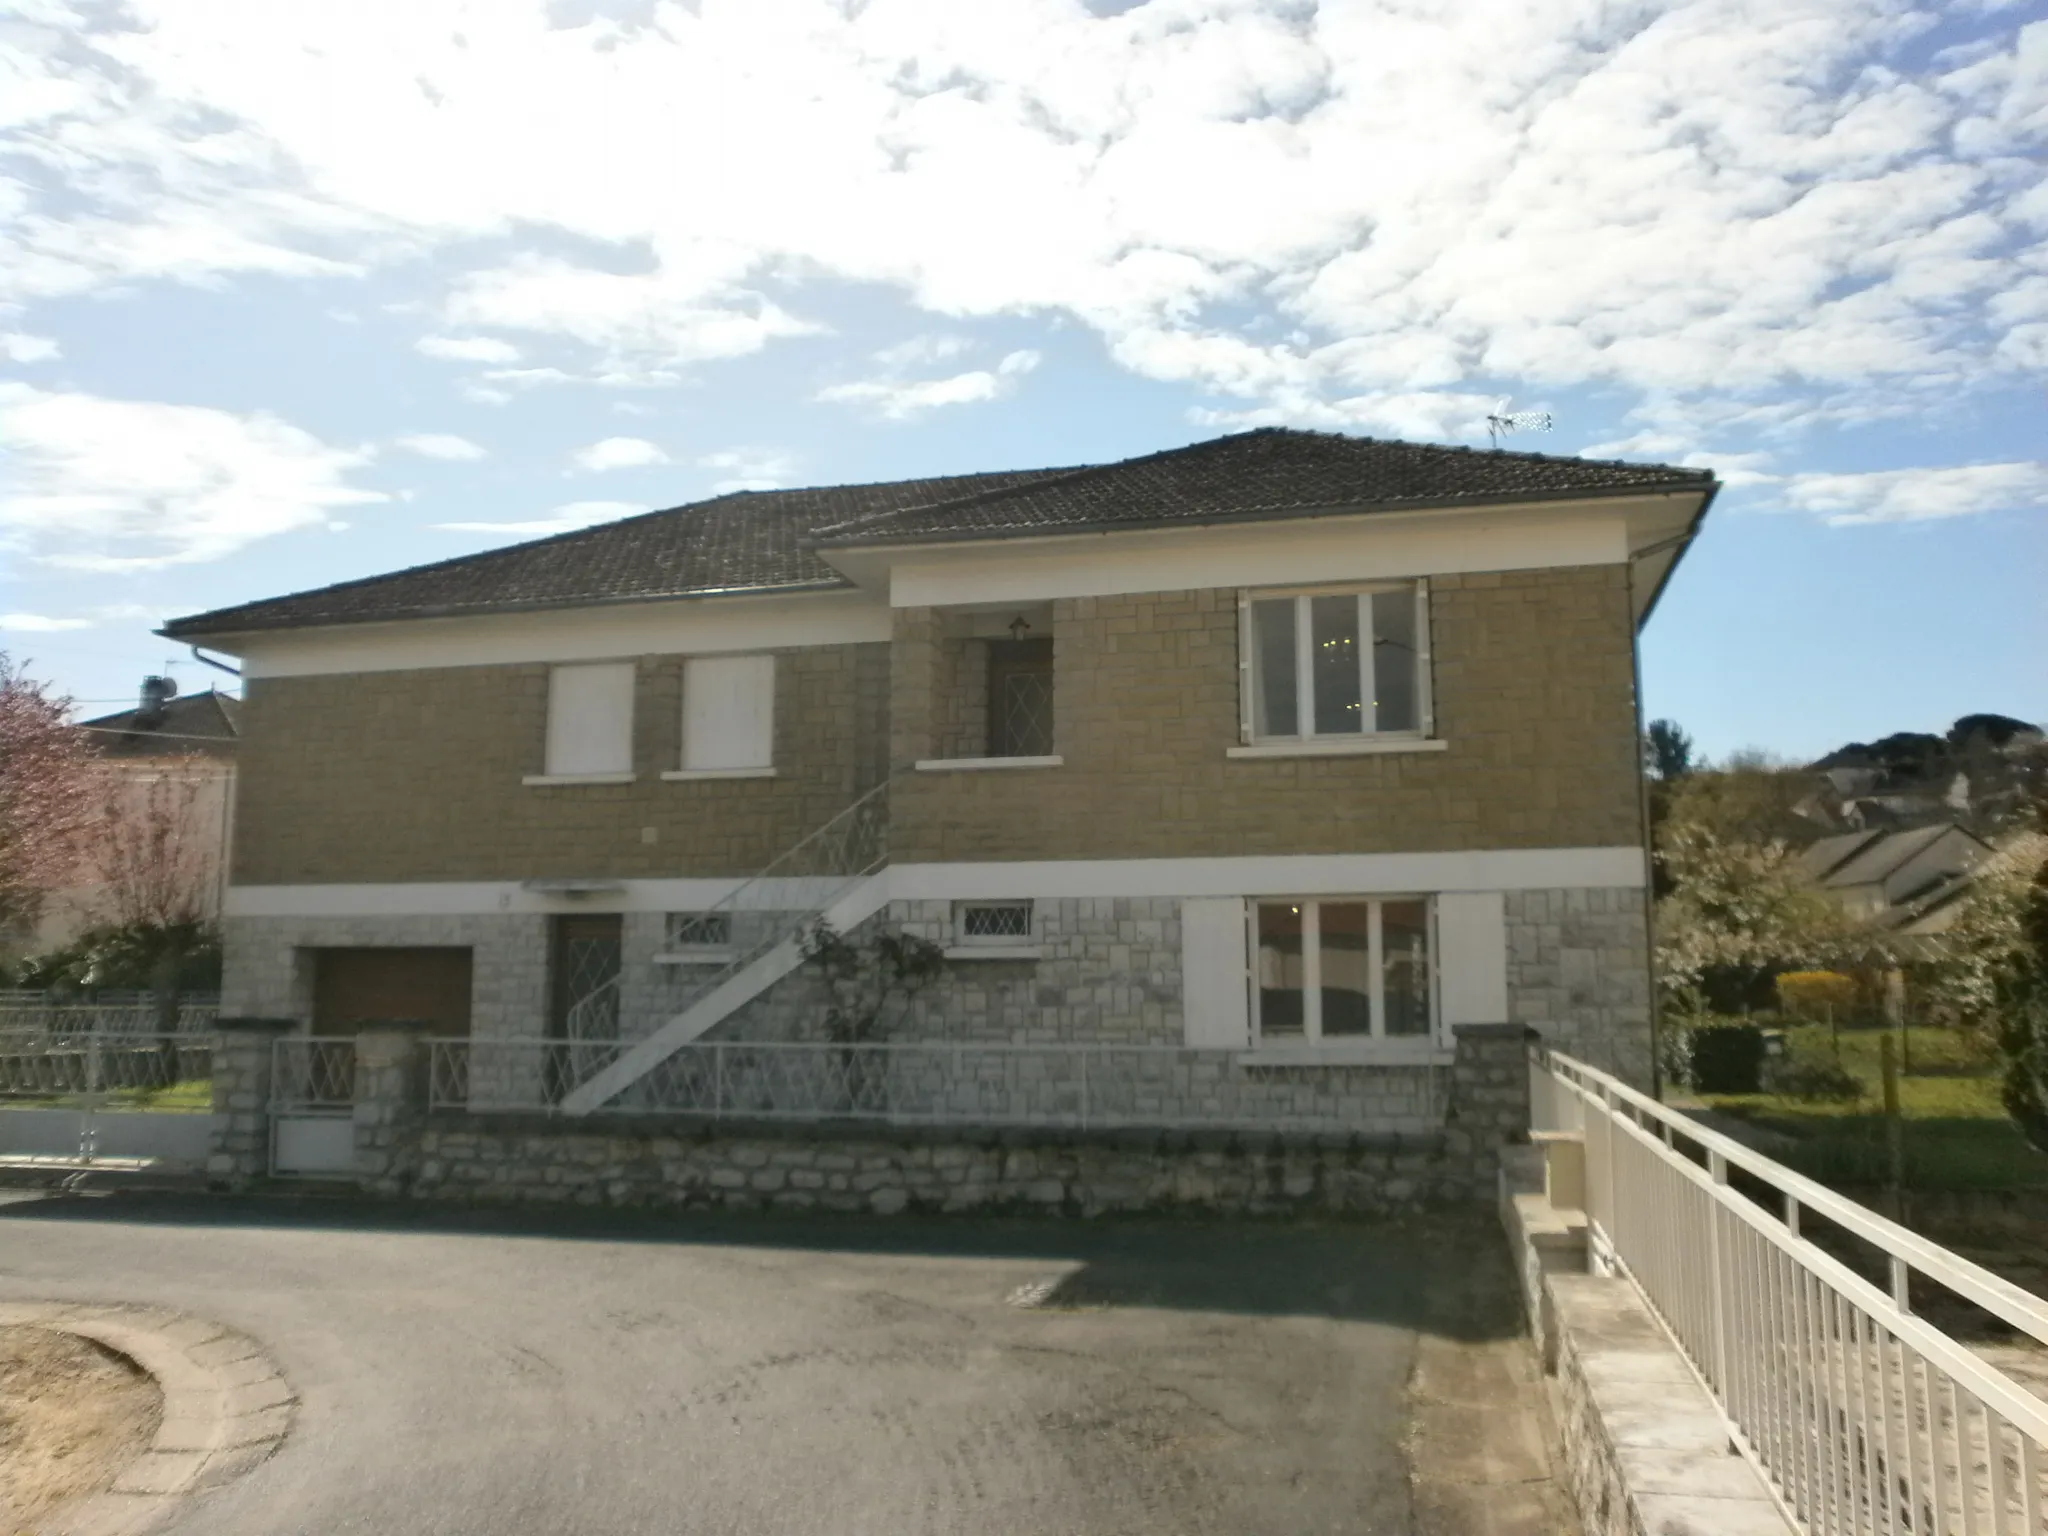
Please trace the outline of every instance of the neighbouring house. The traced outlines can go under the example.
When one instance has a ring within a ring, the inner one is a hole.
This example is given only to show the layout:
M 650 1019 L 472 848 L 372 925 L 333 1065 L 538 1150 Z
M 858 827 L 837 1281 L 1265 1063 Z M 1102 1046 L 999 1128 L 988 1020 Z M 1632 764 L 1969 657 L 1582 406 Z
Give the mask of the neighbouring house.
M 1820 839 L 1802 852 L 1797 865 L 1806 878 L 1837 902 L 1849 916 L 1895 930 L 1918 924 L 1966 885 L 1972 873 L 1993 851 L 1990 845 L 1958 824 L 1950 822 L 1899 831 L 1858 831 Z
M 182 696 L 168 677 L 144 677 L 136 708 L 77 722 L 74 727 L 91 743 L 100 800 L 117 826 L 100 828 L 70 883 L 47 896 L 35 926 L 13 946 L 23 954 L 41 954 L 69 943 L 90 927 L 120 920 L 129 894 L 114 888 L 125 883 L 118 858 L 106 858 L 108 832 L 125 844 L 130 863 L 145 850 L 159 867 L 149 872 L 154 880 L 175 880 L 190 896 L 202 918 L 218 918 L 228 881 L 241 700 L 212 690 Z
M 520 1090 L 570 1114 L 713 1092 L 708 1044 L 821 1041 L 826 997 L 795 940 L 821 914 L 847 934 L 907 931 L 943 948 L 942 974 L 887 1019 L 890 1049 L 943 1042 L 909 1116 L 958 1102 L 1001 1050 L 1041 1053 L 1005 1080 L 1025 1093 L 1035 1071 L 1145 1103 L 1156 1118 L 1407 1124 L 1463 1025 L 1528 1024 L 1587 1060 L 1647 1078 L 1651 1028 L 1635 639 L 1715 494 L 1706 471 L 1263 429 L 1108 465 L 727 495 L 562 536 L 172 621 L 161 633 L 239 656 L 246 678 L 232 883 L 226 899 L 225 1012 L 290 1017 L 325 1035 L 365 1018 L 425 1018 L 440 1035 L 551 1048 L 544 1085 Z M 814 1057 L 850 1095 L 851 1049 Z

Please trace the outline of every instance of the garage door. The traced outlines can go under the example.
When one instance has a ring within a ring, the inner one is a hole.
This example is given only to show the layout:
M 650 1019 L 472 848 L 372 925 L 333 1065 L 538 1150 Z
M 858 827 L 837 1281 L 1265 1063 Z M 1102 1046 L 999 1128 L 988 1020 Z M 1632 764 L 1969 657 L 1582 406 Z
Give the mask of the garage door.
M 470 1031 L 473 956 L 470 948 L 331 948 L 316 950 L 313 1033 L 317 1036 L 354 1035 L 362 1021 L 382 1019 L 426 1019 L 436 1037 L 467 1036 Z

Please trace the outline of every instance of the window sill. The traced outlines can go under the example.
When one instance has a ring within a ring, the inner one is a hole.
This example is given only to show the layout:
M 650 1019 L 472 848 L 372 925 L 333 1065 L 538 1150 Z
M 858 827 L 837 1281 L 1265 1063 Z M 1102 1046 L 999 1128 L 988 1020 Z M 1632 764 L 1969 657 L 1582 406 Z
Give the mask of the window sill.
M 1265 1045 L 1233 1054 L 1237 1065 L 1252 1067 L 1326 1067 L 1450 1065 L 1455 1059 L 1454 1050 L 1426 1037 L 1408 1039 L 1385 1039 L 1314 1045 L 1307 1044 Z
M 1058 755 L 1018 757 L 993 757 L 917 760 L 914 765 L 917 772 L 977 771 L 1063 767 L 1064 757 Z
M 709 780 L 765 779 L 777 777 L 777 770 L 771 766 L 683 770 L 669 770 L 661 772 L 660 779 L 665 782 L 681 782 Z
M 1045 958 L 1046 951 L 1041 945 L 957 945 L 946 947 L 942 952 L 945 959 L 952 961 L 1035 961 Z
M 707 949 L 675 951 L 657 953 L 653 958 L 653 963 L 659 966 L 724 966 L 736 959 L 736 952 L 728 949 Z
M 1233 759 L 1295 758 L 1445 751 L 1450 743 L 1440 738 L 1397 737 L 1384 739 L 1363 738 L 1353 741 L 1310 740 L 1264 742 L 1227 748 L 1226 757 Z
M 591 785 L 621 785 L 635 782 L 637 775 L 632 772 L 617 773 L 571 774 L 540 774 L 523 776 L 521 781 L 524 786 L 553 787 Z

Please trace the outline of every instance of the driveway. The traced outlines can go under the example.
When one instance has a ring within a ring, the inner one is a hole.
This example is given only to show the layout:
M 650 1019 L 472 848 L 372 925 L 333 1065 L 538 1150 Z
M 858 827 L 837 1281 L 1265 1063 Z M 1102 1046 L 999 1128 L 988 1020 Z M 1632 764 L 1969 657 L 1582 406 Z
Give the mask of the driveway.
M 189 1508 L 174 1530 L 207 1536 L 678 1533 L 1228 1534 L 1507 1530 L 1449 1483 L 1530 1480 L 1501 1449 L 1542 1445 L 1498 1239 L 1479 1220 L 1388 1227 L 819 1220 L 494 1214 L 324 1201 L 246 1202 L 134 1194 L 0 1206 L 0 1298 L 154 1302 L 203 1314 L 255 1336 L 272 1350 L 302 1402 L 296 1431 L 273 1461 Z M 1482 1401 L 1414 1406 L 1410 1386 L 1420 1372 Z M 1422 1480 L 1411 1487 L 1409 1444 L 1419 1435 Z

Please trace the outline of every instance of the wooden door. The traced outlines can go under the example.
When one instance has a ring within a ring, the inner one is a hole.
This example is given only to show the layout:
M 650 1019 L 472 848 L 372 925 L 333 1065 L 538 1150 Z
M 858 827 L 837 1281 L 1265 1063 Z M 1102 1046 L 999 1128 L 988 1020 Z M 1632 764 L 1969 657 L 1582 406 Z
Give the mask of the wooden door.
M 1044 757 L 1053 754 L 1053 641 L 1048 639 L 994 640 L 988 642 L 988 754 L 993 757 Z

